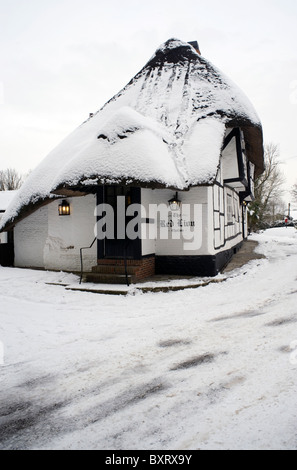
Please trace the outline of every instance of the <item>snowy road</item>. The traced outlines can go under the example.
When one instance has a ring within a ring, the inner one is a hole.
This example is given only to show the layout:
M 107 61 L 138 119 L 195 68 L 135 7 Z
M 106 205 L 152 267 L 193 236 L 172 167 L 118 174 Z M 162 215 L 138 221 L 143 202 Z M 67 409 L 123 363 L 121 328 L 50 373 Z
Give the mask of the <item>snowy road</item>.
M 278 228 L 251 237 L 260 242 L 258 251 L 266 255 L 266 259 L 256 260 L 230 274 L 227 281 L 200 288 L 168 293 L 154 293 L 118 296 L 66 291 L 63 287 L 45 284 L 49 282 L 77 283 L 77 278 L 71 274 L 0 268 L 0 343 L 3 347 L 2 366 L 0 349 L 0 449 L 205 449 L 297 449 L 297 230 Z

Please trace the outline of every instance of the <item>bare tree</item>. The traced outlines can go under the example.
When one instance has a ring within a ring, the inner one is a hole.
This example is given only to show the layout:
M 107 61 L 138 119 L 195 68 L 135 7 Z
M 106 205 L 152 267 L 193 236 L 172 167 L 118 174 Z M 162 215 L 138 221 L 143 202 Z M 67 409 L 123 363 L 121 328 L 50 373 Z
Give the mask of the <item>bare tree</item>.
M 297 184 L 296 182 L 293 186 L 292 191 L 291 189 L 291 194 L 295 202 L 296 201 L 297 203 Z
M 0 191 L 4 191 L 5 189 L 5 178 L 4 173 L 1 169 L 0 172 Z
M 249 221 L 251 230 L 253 230 L 264 227 L 273 220 L 274 210 L 275 207 L 280 204 L 281 198 L 283 191 L 282 186 L 285 180 L 280 168 L 279 153 L 279 146 L 273 143 L 269 143 L 264 146 L 265 171 L 255 180 L 255 200 L 250 204 L 249 208 L 250 216 Z
M 15 190 L 20 188 L 23 182 L 23 176 L 16 171 L 17 170 L 10 168 L 5 169 L 7 170 L 0 170 L 0 191 L 11 190 Z

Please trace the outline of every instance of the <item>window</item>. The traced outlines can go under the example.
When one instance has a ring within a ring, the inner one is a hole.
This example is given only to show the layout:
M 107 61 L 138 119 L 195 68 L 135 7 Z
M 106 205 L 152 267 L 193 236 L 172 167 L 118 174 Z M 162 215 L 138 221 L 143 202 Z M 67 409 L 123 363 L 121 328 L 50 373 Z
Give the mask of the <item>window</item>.
M 228 225 L 233 224 L 233 199 L 231 194 L 227 194 L 227 223 Z

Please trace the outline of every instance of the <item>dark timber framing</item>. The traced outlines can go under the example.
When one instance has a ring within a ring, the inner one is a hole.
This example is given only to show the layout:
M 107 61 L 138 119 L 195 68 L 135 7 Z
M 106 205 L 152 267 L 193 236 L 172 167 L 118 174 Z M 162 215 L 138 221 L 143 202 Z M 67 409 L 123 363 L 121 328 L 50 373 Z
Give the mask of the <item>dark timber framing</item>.
M 251 186 L 251 181 L 252 177 L 251 172 L 251 164 L 248 160 L 247 165 L 247 172 L 248 184 L 245 191 L 243 191 L 239 192 L 239 195 L 241 203 L 248 197 L 250 197 L 252 201 L 253 200 L 254 200 L 253 192 Z

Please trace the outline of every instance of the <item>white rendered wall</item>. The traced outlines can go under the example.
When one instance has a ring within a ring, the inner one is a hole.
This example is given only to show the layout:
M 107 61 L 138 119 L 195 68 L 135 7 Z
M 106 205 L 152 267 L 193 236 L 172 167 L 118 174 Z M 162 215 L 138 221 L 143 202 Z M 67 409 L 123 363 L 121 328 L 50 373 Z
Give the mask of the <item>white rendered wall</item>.
M 213 247 L 212 208 L 209 203 L 211 202 L 211 187 L 198 187 L 192 188 L 188 191 L 182 191 L 178 192 L 178 197 L 182 203 L 182 211 L 173 212 L 168 215 L 168 202 L 176 193 L 171 190 L 142 190 L 141 197 L 141 201 L 146 213 L 141 216 L 155 220 L 154 224 L 142 224 L 142 255 L 153 253 L 160 256 L 176 256 L 181 255 L 188 256 L 208 254 Z M 161 224 L 169 222 L 170 216 L 175 222 L 182 219 L 182 223 L 195 223 L 191 228 L 183 226 L 181 230 L 176 228 L 176 225 L 172 228 L 161 230 Z M 159 216 L 149 211 L 149 204 L 156 206 L 163 203 L 165 209 L 164 214 Z M 155 234 L 155 238 L 148 237 L 149 230 Z M 186 206 L 191 208 L 189 214 L 184 213 Z
M 96 198 L 92 194 L 84 197 L 68 198 L 67 200 L 70 204 L 71 212 L 71 216 L 58 216 L 58 206 L 61 201 L 57 200 L 41 208 L 16 225 L 14 232 L 15 242 L 15 266 L 22 267 L 38 267 L 53 270 L 80 271 L 80 248 L 90 246 L 95 236 L 94 234 L 95 218 L 94 213 L 96 202 Z M 83 259 L 84 271 L 90 271 L 92 266 L 97 265 L 97 245 L 96 241 L 91 249 L 83 251 Z
M 227 146 L 222 152 L 222 155 L 220 164 L 221 168 L 222 180 L 227 180 L 237 178 L 239 178 L 239 172 L 237 152 L 236 143 L 236 139 L 234 136 Z M 235 181 L 231 182 L 226 183 L 237 191 L 237 192 L 245 190 L 245 186 L 239 181 Z M 247 157 L 242 153 L 242 161 L 243 165 L 244 177 L 247 181 Z
M 221 163 L 222 175 L 224 180 L 226 179 L 237 178 L 239 175 L 238 162 L 237 157 L 236 142 L 235 138 L 233 138 L 225 149 L 223 150 L 221 159 Z
M 16 225 L 14 229 L 15 266 L 20 267 L 27 267 L 44 268 L 44 258 L 43 256 L 45 243 L 48 233 L 48 206 L 44 206 L 29 216 L 18 223 Z
M 55 201 L 48 206 L 48 235 L 45 242 L 44 251 L 44 265 L 46 269 L 54 269 L 69 271 L 80 271 L 80 248 L 90 246 L 95 236 L 94 229 L 96 220 L 94 214 L 96 203 L 96 198 L 94 194 L 82 197 L 68 198 L 67 200 L 70 204 L 70 216 L 58 216 L 58 206 L 61 201 Z M 97 264 L 97 245 L 96 241 L 91 249 L 83 250 L 83 263 L 84 271 L 90 271 L 92 267 Z
M 187 233 L 187 239 L 184 238 L 185 230 L 181 233 L 167 231 L 168 236 L 163 239 L 159 236 L 162 214 L 158 220 L 149 210 L 149 204 L 157 205 L 161 203 L 168 208 L 168 201 L 174 196 L 175 192 L 171 190 L 158 190 L 142 189 L 141 198 L 143 209 L 142 219 L 154 219 L 154 224 L 142 222 L 142 234 L 145 235 L 142 240 L 142 256 L 154 254 L 161 256 L 182 256 L 211 255 L 231 248 L 242 240 L 242 215 L 238 195 L 231 189 L 218 186 L 192 188 L 188 191 L 178 192 L 178 196 L 182 203 L 182 207 L 191 206 L 191 213 L 183 219 L 195 224 L 195 229 L 191 227 Z M 71 216 L 58 216 L 59 199 L 38 210 L 16 225 L 14 232 L 15 242 L 15 266 L 24 267 L 36 267 L 55 270 L 80 271 L 80 247 L 89 247 L 95 237 L 94 233 L 96 197 L 92 194 L 84 197 L 68 198 L 71 209 Z M 97 243 L 95 242 L 92 248 L 83 251 L 84 271 L 90 271 L 92 267 L 97 264 Z M 230 194 L 232 201 L 231 219 L 227 222 L 227 194 Z M 183 212 L 175 214 L 180 220 L 183 216 Z M 188 238 L 192 232 L 192 239 Z M 195 205 L 197 210 L 193 211 Z M 195 236 L 193 239 L 193 229 Z

